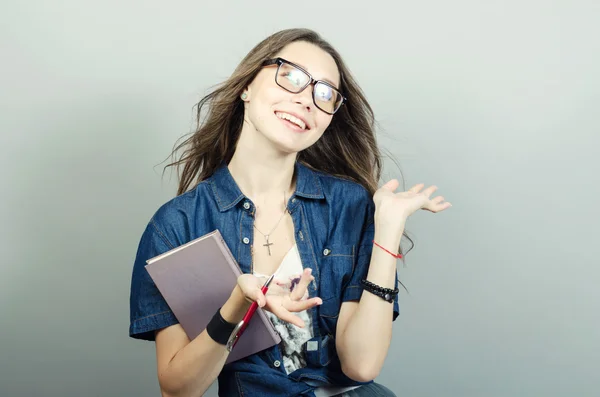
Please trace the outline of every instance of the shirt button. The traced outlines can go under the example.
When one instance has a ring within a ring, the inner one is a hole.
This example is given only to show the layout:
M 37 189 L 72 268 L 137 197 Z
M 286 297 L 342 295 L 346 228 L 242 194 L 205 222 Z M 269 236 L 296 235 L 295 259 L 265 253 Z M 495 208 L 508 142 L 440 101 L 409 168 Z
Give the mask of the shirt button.
M 281 364 L 282 363 L 278 360 L 274 361 L 273 365 L 277 368 L 279 368 Z
M 248 237 L 244 237 L 242 241 L 243 241 L 244 244 L 249 244 L 250 241 Z
M 243 206 L 246 210 L 250 209 L 250 204 L 247 202 L 246 201 L 243 205 Z
M 292 203 L 295 203 L 296 202 L 296 198 L 293 198 L 292 201 Z
M 323 254 L 324 255 L 326 256 L 330 254 L 331 250 L 330 252 L 330 249 L 326 249 L 328 248 L 324 249 Z

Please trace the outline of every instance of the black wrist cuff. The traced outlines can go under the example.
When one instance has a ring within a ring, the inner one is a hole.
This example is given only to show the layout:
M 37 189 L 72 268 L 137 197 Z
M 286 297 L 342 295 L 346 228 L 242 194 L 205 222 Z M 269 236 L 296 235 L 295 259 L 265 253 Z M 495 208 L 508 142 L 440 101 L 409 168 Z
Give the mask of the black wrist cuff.
M 379 286 L 365 279 L 361 280 L 361 284 L 365 290 L 377 296 L 390 303 L 392 303 L 397 294 L 398 294 L 399 290 L 398 288 L 393 289 L 385 288 Z
M 219 308 L 207 326 L 206 330 L 209 336 L 216 342 L 222 345 L 226 345 L 228 341 L 231 334 L 235 328 L 237 324 L 233 324 L 226 321 L 221 315 L 220 310 L 222 308 Z

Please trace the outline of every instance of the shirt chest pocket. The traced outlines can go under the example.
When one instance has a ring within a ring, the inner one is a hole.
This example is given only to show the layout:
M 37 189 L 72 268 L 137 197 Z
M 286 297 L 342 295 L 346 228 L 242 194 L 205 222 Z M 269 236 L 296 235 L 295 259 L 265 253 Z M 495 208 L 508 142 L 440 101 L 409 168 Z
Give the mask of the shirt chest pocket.
M 339 312 L 341 296 L 345 288 L 350 281 L 354 270 L 356 260 L 355 249 L 355 245 L 343 244 L 326 244 L 320 254 L 320 268 L 319 292 L 323 302 L 320 308 L 321 316 L 336 317 Z

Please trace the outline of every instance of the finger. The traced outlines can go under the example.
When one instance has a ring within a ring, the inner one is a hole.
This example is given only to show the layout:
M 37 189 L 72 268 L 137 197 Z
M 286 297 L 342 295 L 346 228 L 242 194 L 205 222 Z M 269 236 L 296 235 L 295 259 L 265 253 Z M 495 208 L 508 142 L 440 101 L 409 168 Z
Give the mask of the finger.
M 445 198 L 442 196 L 438 196 L 430 200 L 430 202 L 435 210 L 440 211 L 448 208 L 452 206 L 450 202 L 445 202 Z
M 261 285 L 260 280 L 260 278 L 251 274 L 247 273 L 239 276 L 237 280 L 239 285 L 243 288 L 246 289 L 250 289 L 255 287 L 256 286 Z
M 317 297 L 305 300 L 301 300 L 297 301 L 289 300 L 284 301 L 284 308 L 291 312 L 300 312 L 322 304 L 322 299 Z
M 396 179 L 391 179 L 381 187 L 392 192 L 394 192 L 399 186 L 399 181 Z
M 259 289 L 255 289 L 251 297 L 252 300 L 256 301 L 261 309 L 266 303 L 266 298 L 262 291 Z
M 271 308 L 271 312 L 275 315 L 282 320 L 295 325 L 301 328 L 305 328 L 305 324 L 303 320 L 297 316 L 291 313 L 282 306 L 275 306 Z
M 437 186 L 433 185 L 429 187 L 422 191 L 422 194 L 427 195 L 425 196 L 430 197 L 438 188 Z
M 443 211 L 452 206 L 452 204 L 448 202 L 444 202 L 444 203 L 435 204 L 431 204 L 424 208 L 425 209 L 435 213 Z
M 420 183 L 411 187 L 408 191 L 414 193 L 419 193 L 420 190 L 425 186 L 424 183 Z
M 444 201 L 444 197 L 442 196 L 438 196 L 432 199 L 431 198 L 431 203 L 437 205 L 443 202 Z
M 307 289 L 309 284 L 314 278 L 312 275 L 312 269 L 306 268 L 303 272 L 301 279 L 297 286 L 294 289 L 290 295 L 291 300 L 301 300 L 304 295 Z
M 238 285 L 243 293 L 246 299 L 260 304 L 262 308 L 266 302 L 266 300 L 260 288 L 261 288 L 258 278 L 252 275 L 248 274 L 244 274 L 238 278 Z M 259 299 L 262 297 L 262 300 Z

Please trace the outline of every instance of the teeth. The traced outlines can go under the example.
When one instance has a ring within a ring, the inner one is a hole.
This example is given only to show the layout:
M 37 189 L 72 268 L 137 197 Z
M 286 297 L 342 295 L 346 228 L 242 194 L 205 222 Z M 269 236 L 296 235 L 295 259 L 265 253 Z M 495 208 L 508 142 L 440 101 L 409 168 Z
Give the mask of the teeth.
M 296 117 L 292 115 L 286 113 L 280 112 L 276 112 L 276 114 L 279 118 L 290 121 L 298 126 L 303 129 L 306 129 L 306 126 L 304 122 Z

